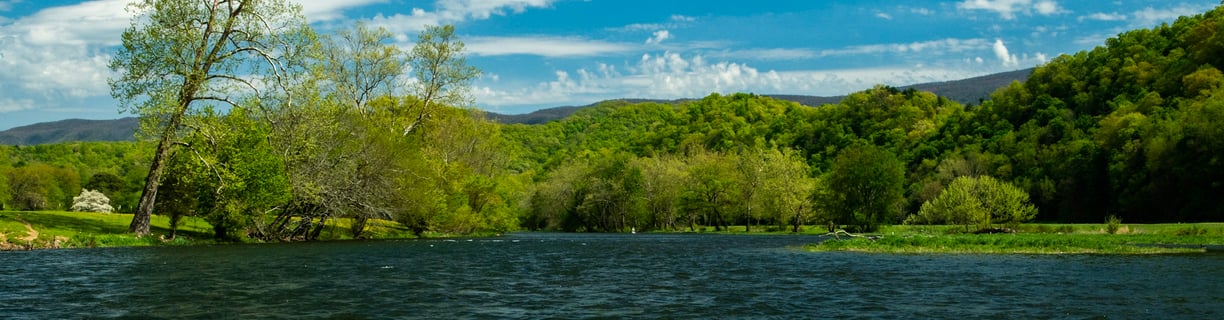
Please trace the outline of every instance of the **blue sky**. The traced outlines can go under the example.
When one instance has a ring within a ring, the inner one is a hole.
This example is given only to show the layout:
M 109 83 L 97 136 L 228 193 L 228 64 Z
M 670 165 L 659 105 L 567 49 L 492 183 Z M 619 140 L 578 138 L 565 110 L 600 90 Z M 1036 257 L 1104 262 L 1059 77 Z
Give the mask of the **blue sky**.
M 467 46 L 470 63 L 484 72 L 472 89 L 476 107 L 500 113 L 523 113 L 546 107 L 581 105 L 614 98 L 696 98 L 712 93 L 749 92 L 770 94 L 839 95 L 869 88 L 876 84 L 900 85 L 957 79 L 1036 66 L 1060 54 L 1090 49 L 1119 32 L 1173 22 L 1179 16 L 1201 13 L 1220 4 L 1215 0 L 1092 0 L 817 1 L 799 0 L 751 1 L 610 0 L 301 0 L 307 17 L 321 33 L 362 20 L 393 30 L 404 47 L 427 24 L 454 24 Z M 0 0 L 0 129 L 67 118 L 108 119 L 121 117 L 105 80 L 113 75 L 105 66 L 129 21 L 123 0 L 68 1 L 64 0 Z

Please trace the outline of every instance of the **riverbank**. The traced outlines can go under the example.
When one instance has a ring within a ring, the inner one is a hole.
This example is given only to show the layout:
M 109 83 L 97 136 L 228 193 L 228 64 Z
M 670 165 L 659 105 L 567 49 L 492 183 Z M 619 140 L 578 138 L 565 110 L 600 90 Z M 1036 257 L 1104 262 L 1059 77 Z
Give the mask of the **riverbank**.
M 883 228 L 881 233 L 865 236 L 835 238 L 821 243 L 807 246 L 809 251 L 845 251 L 879 253 L 919 254 L 930 253 L 977 254 L 1154 254 L 1199 253 L 1224 246 L 1224 223 L 1201 223 L 1197 224 L 1168 224 L 1124 225 L 1114 234 L 1107 233 L 1104 225 L 1088 224 L 1077 225 L 1061 224 L 1022 225 L 1016 233 L 988 234 L 970 234 L 950 233 L 956 226 L 895 226 Z
M 173 239 L 168 238 L 170 231 L 169 217 L 156 215 L 151 218 L 151 236 L 137 237 L 127 231 L 132 218 L 132 214 L 49 211 L 0 211 L 0 251 L 69 248 L 205 245 L 218 243 L 213 237 L 212 226 L 202 219 L 195 217 L 182 217 Z M 392 239 L 417 238 L 411 231 L 389 221 L 370 221 L 364 237 L 371 239 Z M 345 240 L 352 239 L 348 231 L 348 220 L 330 222 L 319 240 Z M 447 237 L 453 235 L 428 233 L 426 237 Z

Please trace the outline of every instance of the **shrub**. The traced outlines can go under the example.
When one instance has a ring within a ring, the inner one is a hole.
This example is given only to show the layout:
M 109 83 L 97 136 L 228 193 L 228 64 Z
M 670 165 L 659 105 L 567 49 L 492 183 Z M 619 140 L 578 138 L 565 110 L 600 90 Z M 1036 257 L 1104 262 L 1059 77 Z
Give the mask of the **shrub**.
M 1116 234 L 1121 226 L 1121 219 L 1115 215 L 1111 215 L 1107 217 L 1106 224 L 1106 232 L 1109 234 Z
M 1174 233 L 1179 236 L 1191 236 L 1206 235 L 1208 230 L 1200 227 L 1196 225 L 1193 225 L 1187 228 L 1178 230 Z
M 73 198 L 73 204 L 71 208 L 72 211 L 83 212 L 92 212 L 109 213 L 113 211 L 113 207 L 109 204 L 110 200 L 105 195 L 100 192 L 86 189 L 82 189 L 81 195 Z
M 1008 183 L 986 176 L 980 177 L 959 177 L 934 199 L 923 204 L 918 214 L 920 220 L 929 223 L 942 223 L 964 225 L 966 232 L 972 224 L 981 229 L 993 228 L 993 224 L 1000 223 L 1013 228 L 1034 218 L 1037 210 L 1029 201 L 1028 193 Z

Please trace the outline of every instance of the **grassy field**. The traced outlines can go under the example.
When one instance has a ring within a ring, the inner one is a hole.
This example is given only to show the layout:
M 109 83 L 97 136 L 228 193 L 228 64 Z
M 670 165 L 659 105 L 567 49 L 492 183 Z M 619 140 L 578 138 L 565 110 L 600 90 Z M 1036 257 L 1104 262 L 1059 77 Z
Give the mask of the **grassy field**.
M 1017 233 L 995 234 L 962 234 L 963 227 L 951 226 L 887 226 L 871 237 L 846 237 L 809 246 L 810 251 L 849 251 L 883 253 L 981 253 L 1004 254 L 1151 254 L 1205 252 L 1207 246 L 1224 246 L 1224 223 L 1198 223 L 1194 224 L 1124 224 L 1113 234 L 1106 233 L 1106 224 L 1035 224 L 1019 226 Z
M 211 238 L 211 226 L 199 219 L 187 217 L 180 222 L 176 239 L 168 240 L 157 237 L 148 237 L 138 238 L 126 232 L 132 218 L 130 214 L 49 211 L 24 212 L 0 211 L 0 249 L 87 247 L 166 245 L 180 245 L 209 243 Z M 154 234 L 163 235 L 169 234 L 169 217 L 154 216 L 151 221 L 151 230 Z
M 105 247 L 214 244 L 212 226 L 202 219 L 195 217 L 183 217 L 174 239 L 165 239 L 169 232 L 169 217 L 154 215 L 151 220 L 151 231 L 153 236 L 138 238 L 127 232 L 132 214 L 47 211 L 0 211 L 0 250 L 13 250 L 57 248 Z M 392 221 L 373 220 L 368 223 L 364 237 L 374 239 L 395 239 L 416 238 L 412 231 Z M 351 238 L 349 219 L 330 220 L 320 236 L 321 240 L 347 240 Z M 424 236 L 433 238 L 452 237 L 457 235 L 427 232 Z M 489 236 L 494 234 L 476 234 L 464 236 Z
M 961 226 L 883 226 L 873 240 L 859 237 L 824 242 L 807 248 L 813 251 L 849 251 L 895 253 L 1031 253 L 1035 254 L 1078 253 L 1129 254 L 1204 252 L 1203 246 L 1224 246 L 1224 223 L 1198 223 L 1194 224 L 1122 224 L 1115 234 L 1108 234 L 1106 224 L 1030 224 L 1020 226 L 1015 234 L 963 234 Z M 196 217 L 187 217 L 181 222 L 175 240 L 164 239 L 169 233 L 169 218 L 164 216 L 153 216 L 151 229 L 153 236 L 138 238 L 128 233 L 127 228 L 132 216 L 128 214 L 118 214 L 48 211 L 28 212 L 0 211 L 0 250 L 15 250 L 41 248 L 59 248 L 212 244 L 212 227 L 206 222 Z M 391 221 L 370 221 L 364 237 L 378 239 L 416 238 L 411 231 Z M 702 227 L 698 232 L 729 234 L 792 234 L 789 228 L 755 226 L 747 233 L 744 226 L 735 226 L 716 232 L 710 227 Z M 321 235 L 322 240 L 350 240 L 348 219 L 338 219 L 330 222 Z M 800 234 L 827 234 L 824 226 L 804 226 Z M 456 235 L 429 233 L 425 237 L 447 237 Z

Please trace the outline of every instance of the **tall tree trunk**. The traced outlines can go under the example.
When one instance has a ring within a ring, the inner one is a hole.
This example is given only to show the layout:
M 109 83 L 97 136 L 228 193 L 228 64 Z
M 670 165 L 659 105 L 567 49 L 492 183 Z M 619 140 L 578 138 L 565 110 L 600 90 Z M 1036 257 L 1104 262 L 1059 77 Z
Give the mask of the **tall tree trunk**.
M 801 221 L 802 209 L 798 209 L 797 211 L 796 209 L 796 215 L 794 216 L 793 223 L 793 228 L 791 232 L 796 233 L 800 232 Z
M 169 128 L 159 143 L 144 186 L 137 208 L 129 227 L 129 232 L 133 232 L 138 236 L 144 236 L 150 234 L 150 221 L 161 177 L 166 159 L 169 155 L 171 134 Z

